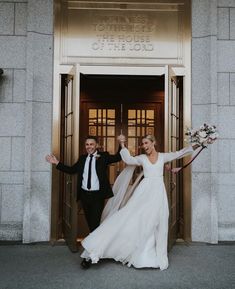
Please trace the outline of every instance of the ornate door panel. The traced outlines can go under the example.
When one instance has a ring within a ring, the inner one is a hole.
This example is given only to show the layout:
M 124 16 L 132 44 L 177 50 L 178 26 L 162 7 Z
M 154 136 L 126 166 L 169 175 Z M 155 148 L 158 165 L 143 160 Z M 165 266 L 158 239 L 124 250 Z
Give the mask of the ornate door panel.
M 169 110 L 168 129 L 169 127 L 168 136 L 169 140 L 168 147 L 169 151 L 173 152 L 181 149 L 183 144 L 182 143 L 182 136 L 183 132 L 182 129 L 182 79 L 176 77 L 171 69 L 169 67 L 169 71 L 168 104 Z M 166 181 L 169 205 L 169 237 L 168 241 L 169 249 L 173 246 L 177 238 L 182 237 L 180 236 L 182 229 L 183 224 L 182 205 L 182 173 L 178 174 L 174 174 L 167 172 L 166 175 Z M 181 166 L 182 164 L 182 160 L 175 160 L 169 164 L 171 168 Z
M 123 129 L 124 133 L 127 137 L 127 145 L 129 150 L 132 155 L 136 155 L 141 153 L 141 141 L 144 136 L 148 134 L 156 135 L 158 144 L 158 150 L 163 150 L 163 133 L 164 125 L 163 127 L 164 122 L 163 115 L 163 103 L 159 102 L 160 103 L 153 103 L 131 104 L 123 104 Z
M 75 90 L 74 83 L 74 75 L 61 75 L 61 151 L 60 160 L 65 164 L 70 166 L 74 164 L 74 156 L 75 152 L 74 147 L 75 143 L 74 128 L 74 107 L 75 103 L 74 98 L 75 98 L 74 91 Z M 61 172 L 60 186 L 61 210 L 62 234 L 71 251 L 77 251 L 77 244 L 76 240 L 77 236 L 77 220 L 76 183 L 76 176 L 69 175 Z

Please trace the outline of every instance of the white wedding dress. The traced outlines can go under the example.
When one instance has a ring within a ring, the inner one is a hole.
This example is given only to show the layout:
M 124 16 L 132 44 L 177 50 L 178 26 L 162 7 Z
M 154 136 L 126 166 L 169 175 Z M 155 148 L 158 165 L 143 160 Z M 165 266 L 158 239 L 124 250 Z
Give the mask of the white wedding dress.
M 156 163 L 151 163 L 145 154 L 134 157 L 130 156 L 129 151 L 125 148 L 120 151 L 123 161 L 127 164 L 132 166 L 127 166 L 127 171 L 118 178 L 116 188 L 114 191 L 115 196 L 109 200 L 104 211 L 104 219 L 99 227 L 85 238 L 81 243 L 85 249 L 80 257 L 91 259 L 92 263 L 96 263 L 102 258 L 111 258 L 121 262 L 130 266 L 132 265 L 137 268 L 147 267 L 158 268 L 162 270 L 167 269 L 168 265 L 167 249 L 168 227 L 168 217 L 169 213 L 167 196 L 163 179 L 163 173 L 164 163 L 183 157 L 193 152 L 192 146 L 173 153 L 159 153 Z M 123 207 L 120 206 L 128 184 L 135 166 L 142 166 L 144 177 L 134 191 L 131 197 Z M 130 168 L 129 172 L 128 176 L 128 167 Z

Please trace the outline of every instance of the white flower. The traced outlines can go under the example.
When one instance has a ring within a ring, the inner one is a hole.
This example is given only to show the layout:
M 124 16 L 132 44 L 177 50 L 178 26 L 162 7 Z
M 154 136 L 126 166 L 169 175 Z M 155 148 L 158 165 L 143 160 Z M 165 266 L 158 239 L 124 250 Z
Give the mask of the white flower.
M 207 146 L 208 144 L 212 144 L 218 137 L 219 135 L 216 130 L 216 126 L 212 125 L 209 125 L 205 123 L 198 128 L 200 129 L 187 129 L 185 134 L 188 138 L 188 142 L 192 144 L 197 144 L 203 146 Z
M 200 137 L 199 140 L 200 145 L 201 144 L 205 142 L 206 142 L 206 138 L 204 138 Z
M 199 133 L 198 133 L 201 138 L 206 138 L 207 134 L 205 131 L 199 131 Z

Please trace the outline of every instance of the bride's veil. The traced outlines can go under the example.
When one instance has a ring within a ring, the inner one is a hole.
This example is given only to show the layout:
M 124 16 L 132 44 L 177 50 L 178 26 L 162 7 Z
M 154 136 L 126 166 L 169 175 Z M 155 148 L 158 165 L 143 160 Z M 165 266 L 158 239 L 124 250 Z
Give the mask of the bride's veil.
M 132 186 L 129 186 L 132 176 L 136 167 L 136 166 L 132 165 L 128 165 L 120 174 L 117 178 L 113 186 L 113 190 L 114 196 L 108 200 L 102 214 L 101 221 L 101 222 L 108 217 L 109 217 L 114 213 L 124 206 L 127 202 L 128 201 L 143 175 L 143 172 L 140 173 Z

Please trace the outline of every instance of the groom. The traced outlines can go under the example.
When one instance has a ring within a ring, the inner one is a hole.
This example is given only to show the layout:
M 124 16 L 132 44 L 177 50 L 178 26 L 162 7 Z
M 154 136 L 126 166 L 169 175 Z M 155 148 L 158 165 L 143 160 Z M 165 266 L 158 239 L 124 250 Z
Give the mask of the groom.
M 84 211 L 85 216 L 90 232 L 94 230 L 99 226 L 102 212 L 104 207 L 104 200 L 113 196 L 112 190 L 107 174 L 107 169 L 109 164 L 117 162 L 121 160 L 120 152 L 121 146 L 115 155 L 111 155 L 107 152 L 98 152 L 97 148 L 98 144 L 96 137 L 92 136 L 88 136 L 85 141 L 85 146 L 87 154 L 81 155 L 76 163 L 72 166 L 67 166 L 63 164 L 53 155 L 47 155 L 46 159 L 50 164 L 55 164 L 57 169 L 66 173 L 71 174 L 77 174 L 78 178 L 77 183 L 77 200 L 80 200 Z M 90 263 L 84 259 L 81 264 L 84 269 L 89 268 Z

